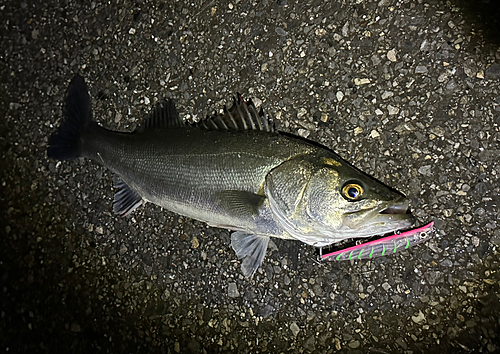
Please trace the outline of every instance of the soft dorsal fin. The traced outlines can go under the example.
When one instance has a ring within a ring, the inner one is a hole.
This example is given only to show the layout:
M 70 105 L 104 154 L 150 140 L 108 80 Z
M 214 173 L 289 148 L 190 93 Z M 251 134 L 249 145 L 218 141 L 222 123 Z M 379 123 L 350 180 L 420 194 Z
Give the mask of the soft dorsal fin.
M 219 114 L 196 123 L 194 126 L 211 130 L 255 130 L 271 132 L 275 132 L 274 123 L 270 116 L 264 113 L 263 108 L 258 112 L 252 100 L 245 101 L 239 93 L 237 95 L 237 99 L 233 97 L 233 105 L 228 109 L 224 106 L 224 114 Z
M 139 129 L 139 131 L 154 129 L 162 129 L 172 127 L 181 127 L 185 126 L 184 121 L 180 118 L 173 101 L 174 100 L 166 99 L 157 104 L 155 108 L 150 112 L 143 122 Z

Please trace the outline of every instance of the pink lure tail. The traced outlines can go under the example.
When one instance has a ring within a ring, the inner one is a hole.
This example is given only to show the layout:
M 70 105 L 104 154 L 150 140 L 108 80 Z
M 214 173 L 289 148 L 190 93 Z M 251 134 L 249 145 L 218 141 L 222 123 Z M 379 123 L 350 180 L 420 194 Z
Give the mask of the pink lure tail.
M 320 256 L 322 260 L 333 260 L 368 259 L 392 254 L 402 250 L 408 249 L 429 239 L 433 236 L 434 231 L 433 222 L 431 222 L 424 226 L 386 237 L 330 253 L 326 254 Z

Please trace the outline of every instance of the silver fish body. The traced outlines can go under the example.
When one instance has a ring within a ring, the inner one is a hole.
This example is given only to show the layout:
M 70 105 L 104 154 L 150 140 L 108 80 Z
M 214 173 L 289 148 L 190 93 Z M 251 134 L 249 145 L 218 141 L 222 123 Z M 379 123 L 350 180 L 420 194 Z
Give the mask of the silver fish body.
M 93 122 L 87 87 L 80 76 L 76 76 L 70 84 L 66 101 L 66 119 L 58 133 L 50 139 L 48 155 L 59 160 L 83 156 L 98 161 L 116 174 L 118 191 L 115 196 L 114 212 L 127 215 L 146 200 L 173 212 L 205 222 L 212 226 L 221 227 L 237 231 L 232 234 L 232 245 L 238 256 L 243 259 L 242 269 L 245 276 L 251 276 L 263 261 L 270 237 L 296 239 L 314 246 L 321 247 L 349 238 L 373 236 L 409 227 L 415 220 L 408 210 L 408 202 L 403 195 L 353 167 L 329 149 L 293 136 L 276 132 L 263 112 L 258 113 L 251 102 L 247 103 L 240 99 L 225 113 L 196 125 L 186 125 L 179 117 L 172 102 L 166 101 L 154 110 L 139 129 L 132 133 L 123 133 L 106 130 Z

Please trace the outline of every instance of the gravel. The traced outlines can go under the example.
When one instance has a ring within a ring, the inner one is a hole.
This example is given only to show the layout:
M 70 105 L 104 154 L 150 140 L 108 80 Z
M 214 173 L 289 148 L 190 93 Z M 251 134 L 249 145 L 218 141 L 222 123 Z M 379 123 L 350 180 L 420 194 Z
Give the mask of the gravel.
M 279 1 L 165 2 L 151 0 L 98 2 L 58 1 L 38 2 L 25 0 L 0 4 L 0 104 L 1 186 L 0 269 L 2 276 L 0 347 L 4 352 L 110 352 L 191 353 L 228 352 L 370 352 L 397 353 L 494 352 L 500 350 L 499 194 L 500 157 L 500 53 L 496 36 L 461 2 L 386 1 L 306 2 Z M 274 115 L 279 130 L 299 134 L 331 148 L 353 164 L 408 195 L 419 225 L 433 220 L 438 230 L 435 238 L 409 251 L 369 261 L 318 263 L 316 249 L 294 242 L 275 239 L 263 265 L 250 281 L 241 276 L 240 263 L 230 247 L 230 233 L 168 212 L 149 204 L 136 210 L 130 218 L 112 215 L 113 184 L 111 172 L 86 159 L 58 162 L 46 158 L 47 140 L 61 122 L 64 95 L 69 81 L 76 72 L 85 77 L 90 87 L 95 119 L 111 130 L 132 131 L 160 98 L 173 98 L 183 118 L 196 121 L 223 107 L 235 91 L 253 99 Z

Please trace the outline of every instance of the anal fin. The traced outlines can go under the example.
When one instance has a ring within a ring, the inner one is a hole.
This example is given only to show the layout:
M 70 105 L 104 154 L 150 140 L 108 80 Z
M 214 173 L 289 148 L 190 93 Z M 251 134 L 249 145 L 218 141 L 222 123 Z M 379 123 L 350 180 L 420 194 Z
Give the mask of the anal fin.
M 113 213 L 119 214 L 123 216 L 127 216 L 131 213 L 138 207 L 144 203 L 143 199 L 126 184 L 119 176 L 115 175 L 114 183 L 114 187 L 119 189 L 114 195 L 113 204 Z
M 269 236 L 251 234 L 241 231 L 236 231 L 231 236 L 231 245 L 239 259 L 244 258 L 241 265 L 241 269 L 244 276 L 248 278 L 253 276 L 253 275 L 264 260 L 269 241 Z

